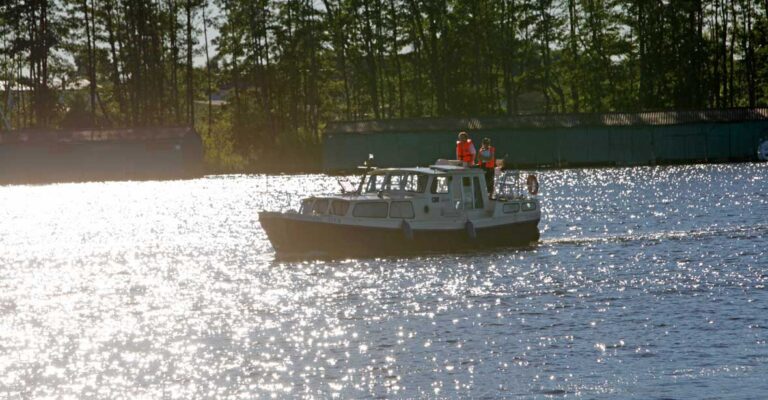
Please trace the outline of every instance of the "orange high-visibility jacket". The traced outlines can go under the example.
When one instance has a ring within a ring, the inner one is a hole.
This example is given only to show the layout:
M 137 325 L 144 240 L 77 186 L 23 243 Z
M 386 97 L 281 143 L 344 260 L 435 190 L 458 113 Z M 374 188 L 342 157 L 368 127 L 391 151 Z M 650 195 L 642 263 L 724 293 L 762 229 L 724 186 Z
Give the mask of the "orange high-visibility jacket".
M 495 168 L 495 162 L 496 164 L 495 155 L 495 147 L 491 146 L 489 146 L 490 154 L 491 156 L 489 160 L 484 162 L 483 161 L 482 162 L 478 153 L 478 165 L 482 166 L 486 168 Z M 477 150 L 479 151 L 483 151 L 481 147 L 481 150 Z
M 471 152 L 472 141 L 469 138 L 463 145 L 461 141 L 457 141 L 456 150 L 457 159 L 471 164 L 474 160 L 474 156 Z

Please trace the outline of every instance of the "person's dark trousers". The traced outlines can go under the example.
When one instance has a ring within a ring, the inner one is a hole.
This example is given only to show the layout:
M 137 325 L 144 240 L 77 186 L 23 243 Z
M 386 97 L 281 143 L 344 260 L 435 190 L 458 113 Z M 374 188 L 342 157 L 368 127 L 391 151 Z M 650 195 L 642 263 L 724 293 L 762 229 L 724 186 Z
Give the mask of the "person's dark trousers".
M 495 170 L 494 168 L 488 168 L 484 166 L 482 167 L 485 173 L 485 178 L 487 189 L 487 191 L 489 195 L 492 193 L 494 180 Z

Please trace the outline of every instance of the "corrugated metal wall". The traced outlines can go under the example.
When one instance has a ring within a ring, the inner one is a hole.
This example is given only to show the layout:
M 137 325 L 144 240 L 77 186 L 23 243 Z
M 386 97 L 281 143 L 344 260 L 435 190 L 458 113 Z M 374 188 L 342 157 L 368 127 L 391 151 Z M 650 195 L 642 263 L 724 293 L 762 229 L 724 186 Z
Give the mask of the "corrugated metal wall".
M 561 126 L 527 127 L 500 127 L 467 129 L 476 144 L 484 137 L 490 137 L 497 150 L 497 157 L 505 157 L 508 163 L 517 166 L 581 166 L 604 165 L 643 165 L 698 162 L 742 161 L 755 160 L 757 148 L 761 140 L 768 139 L 768 120 L 751 121 L 701 122 L 685 122 L 668 125 L 582 126 L 565 127 Z M 370 153 L 375 154 L 376 166 L 400 166 L 429 165 L 439 158 L 455 159 L 455 143 L 458 130 L 409 130 L 389 131 L 385 129 L 373 129 L 369 132 L 357 125 L 354 132 L 346 132 L 342 129 L 327 133 L 324 143 L 323 164 L 326 171 L 350 170 L 361 164 Z
M 0 135 L 0 184 L 141 179 L 174 179 L 202 176 L 203 150 L 200 137 L 191 128 L 164 128 L 158 129 L 63 132 L 17 132 Z

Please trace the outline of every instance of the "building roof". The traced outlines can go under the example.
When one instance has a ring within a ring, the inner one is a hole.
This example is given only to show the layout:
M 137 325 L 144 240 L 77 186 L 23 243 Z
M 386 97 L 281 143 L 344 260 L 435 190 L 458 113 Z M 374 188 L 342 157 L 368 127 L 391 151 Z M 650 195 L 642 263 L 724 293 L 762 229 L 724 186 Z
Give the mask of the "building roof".
M 5 80 L 0 80 L 0 91 L 5 91 L 9 89 L 15 92 L 30 92 L 33 90 L 30 86 L 16 82 L 13 82 Z
M 0 145 L 14 143 L 38 143 L 43 144 L 112 141 L 150 140 L 184 138 L 196 134 L 191 127 L 166 127 L 164 128 L 107 129 L 77 130 L 64 131 L 46 130 L 27 130 L 4 132 L 0 132 Z
M 653 126 L 708 122 L 735 122 L 761 120 L 768 120 L 768 108 L 734 108 L 728 109 L 690 111 L 661 111 L 630 113 L 574 114 L 546 114 L 469 118 L 419 118 L 388 120 L 346 121 L 329 123 L 325 131 L 326 135 L 341 134 L 359 134 L 399 132 L 448 131 L 518 128 L 564 128 L 589 127 Z

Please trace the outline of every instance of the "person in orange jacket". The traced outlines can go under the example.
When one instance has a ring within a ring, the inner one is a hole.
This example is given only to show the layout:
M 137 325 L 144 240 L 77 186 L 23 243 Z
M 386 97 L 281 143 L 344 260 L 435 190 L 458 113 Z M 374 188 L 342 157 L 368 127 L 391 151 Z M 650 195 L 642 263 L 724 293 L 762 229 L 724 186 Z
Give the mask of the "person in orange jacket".
M 474 145 L 466 132 L 463 131 L 458 134 L 458 139 L 456 143 L 456 159 L 463 162 L 468 166 L 474 165 L 476 152 Z

